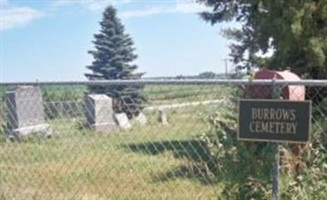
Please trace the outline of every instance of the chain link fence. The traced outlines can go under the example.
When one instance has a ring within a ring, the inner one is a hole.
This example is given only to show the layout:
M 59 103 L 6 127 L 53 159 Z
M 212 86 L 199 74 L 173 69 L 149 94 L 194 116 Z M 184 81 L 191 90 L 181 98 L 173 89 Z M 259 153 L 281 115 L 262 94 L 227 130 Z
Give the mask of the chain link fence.
M 321 145 L 327 145 L 327 81 L 305 80 L 307 81 L 235 80 L 170 80 L 166 81 L 127 81 L 83 82 L 23 83 L 0 83 L 0 90 L 0 196 L 0 200 L 19 199 L 177 199 L 217 199 L 223 191 L 225 182 L 221 176 L 221 165 L 217 155 L 222 152 L 220 143 L 215 142 L 219 136 L 216 129 L 237 131 L 237 122 L 233 120 L 237 114 L 237 100 L 243 98 L 272 98 L 272 85 L 279 87 L 281 99 L 294 98 L 298 100 L 307 99 L 312 100 L 312 123 L 311 134 L 323 139 Z M 105 94 L 89 94 L 88 89 L 92 87 L 131 87 L 136 85 L 140 86 L 138 91 L 142 92 L 147 99 L 141 105 L 133 100 L 133 95 L 127 93 L 112 99 Z M 123 104 L 132 104 L 137 111 L 131 116 L 116 112 L 115 107 Z M 316 145 L 315 140 L 310 143 Z M 300 92 L 305 89 L 305 94 Z M 287 169 L 286 163 L 283 169 Z

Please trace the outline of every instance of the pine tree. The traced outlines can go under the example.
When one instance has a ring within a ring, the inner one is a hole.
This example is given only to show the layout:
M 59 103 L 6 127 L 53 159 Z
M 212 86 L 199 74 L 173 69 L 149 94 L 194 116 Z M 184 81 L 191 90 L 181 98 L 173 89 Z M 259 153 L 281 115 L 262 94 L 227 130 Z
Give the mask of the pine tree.
M 125 33 L 124 27 L 121 21 L 117 16 L 117 10 L 112 6 L 108 6 L 104 11 L 102 20 L 100 23 L 101 28 L 99 33 L 94 35 L 95 40 L 93 42 L 96 49 L 87 52 L 92 55 L 94 59 L 91 65 L 86 67 L 93 72 L 87 73 L 84 75 L 90 80 L 131 80 L 140 79 L 143 73 L 136 73 L 137 67 L 133 62 L 137 57 L 135 53 L 134 43 L 129 35 Z M 120 85 L 108 86 L 89 86 L 89 92 L 95 94 L 105 94 L 115 99 L 114 108 L 116 112 L 124 112 L 131 118 L 139 113 L 139 112 L 143 107 L 142 105 L 146 100 L 142 91 L 144 87 L 140 86 L 129 86 L 118 84 Z

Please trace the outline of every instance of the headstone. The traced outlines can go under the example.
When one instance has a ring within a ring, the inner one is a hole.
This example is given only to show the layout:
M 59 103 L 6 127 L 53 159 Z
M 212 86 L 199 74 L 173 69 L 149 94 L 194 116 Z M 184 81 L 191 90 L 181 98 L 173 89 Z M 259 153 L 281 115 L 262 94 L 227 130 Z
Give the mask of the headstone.
M 87 96 L 86 103 L 86 110 L 87 126 L 97 132 L 102 132 L 113 131 L 117 129 L 117 126 L 114 119 L 114 113 L 113 109 L 112 98 L 108 97 L 107 95 L 101 94 L 91 94 Z
M 140 125 L 145 125 L 147 123 L 147 119 L 145 115 L 141 112 L 138 114 L 139 115 L 135 117 L 135 122 Z
M 258 70 L 254 75 L 253 79 L 267 79 L 274 80 L 272 79 L 279 80 L 286 80 L 297 81 L 301 80 L 300 77 L 293 73 L 287 70 L 285 71 L 263 70 Z M 276 87 L 278 92 L 279 92 L 278 97 L 279 98 L 286 99 L 294 101 L 301 101 L 305 100 L 305 87 L 302 85 L 287 85 L 289 86 L 280 87 Z M 250 85 L 247 89 L 247 95 L 249 98 L 256 99 L 271 99 L 274 97 L 276 98 L 273 93 L 274 93 L 272 88 L 271 85 L 257 85 L 253 84 L 255 85 Z
M 17 86 L 14 90 L 6 91 L 5 100 L 7 111 L 7 127 L 8 133 L 10 137 L 19 137 L 27 135 L 31 133 L 40 133 L 49 138 L 52 134 L 52 129 L 49 124 L 45 123 L 45 116 L 40 88 L 31 86 Z
M 126 130 L 131 128 L 131 125 L 127 116 L 125 113 L 117 113 L 116 115 L 115 113 L 115 118 L 120 128 Z
M 159 113 L 158 117 L 158 121 L 162 124 L 164 125 L 168 125 L 167 115 L 164 109 L 163 108 L 159 108 L 158 113 Z

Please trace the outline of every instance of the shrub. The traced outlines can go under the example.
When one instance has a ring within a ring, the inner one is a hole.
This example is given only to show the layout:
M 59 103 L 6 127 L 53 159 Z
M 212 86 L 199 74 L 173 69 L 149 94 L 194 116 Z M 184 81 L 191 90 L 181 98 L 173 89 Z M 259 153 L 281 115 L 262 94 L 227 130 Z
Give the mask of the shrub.
M 276 144 L 264 142 L 248 142 L 238 141 L 237 136 L 237 109 L 234 102 L 221 108 L 208 119 L 208 129 L 202 137 L 211 153 L 217 160 L 218 167 L 214 170 L 210 170 L 215 174 L 215 181 L 220 182 L 224 182 L 225 187 L 222 193 L 222 198 L 227 199 L 270 199 L 271 193 L 271 172 L 273 165 L 276 148 Z M 327 177 L 326 124 L 326 119 L 313 123 L 313 125 L 310 144 L 302 145 L 302 151 L 300 159 L 294 154 L 295 144 L 287 144 L 280 145 L 282 190 L 281 197 L 287 199 L 323 199 L 327 190 Z M 300 170 L 295 170 L 300 166 Z

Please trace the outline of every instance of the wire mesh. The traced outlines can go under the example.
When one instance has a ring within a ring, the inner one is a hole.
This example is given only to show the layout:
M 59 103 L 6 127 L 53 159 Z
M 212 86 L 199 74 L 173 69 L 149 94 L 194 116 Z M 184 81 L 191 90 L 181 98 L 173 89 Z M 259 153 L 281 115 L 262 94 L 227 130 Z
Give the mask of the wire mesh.
M 210 143 L 204 135 L 211 132 L 215 123 L 212 117 L 232 106 L 241 98 L 271 98 L 271 81 L 259 81 L 255 82 L 240 80 L 232 81 L 186 81 L 130 82 L 122 81 L 105 83 L 91 82 L 93 88 L 97 86 L 103 88 L 115 86 L 117 95 L 113 97 L 100 92 L 90 94 L 90 82 L 42 83 L 31 83 L 1 84 L 0 119 L 1 128 L 0 141 L 0 199 L 209 199 L 216 198 L 219 191 L 217 180 L 219 165 Z M 306 98 L 313 101 L 312 121 L 314 125 L 311 131 L 317 134 L 324 134 L 327 139 L 327 82 L 276 82 L 282 93 L 281 98 L 303 98 L 297 90 L 300 86 L 306 89 Z M 130 87 L 136 85 L 142 86 L 131 92 L 120 92 L 119 86 Z M 135 100 L 135 91 L 142 93 L 145 98 L 142 102 Z M 134 110 L 130 115 L 118 108 L 126 105 Z M 238 129 L 233 126 L 229 129 Z

